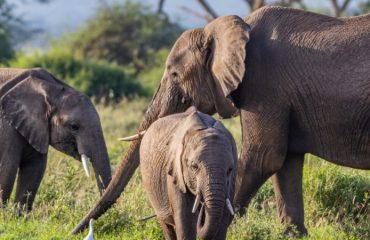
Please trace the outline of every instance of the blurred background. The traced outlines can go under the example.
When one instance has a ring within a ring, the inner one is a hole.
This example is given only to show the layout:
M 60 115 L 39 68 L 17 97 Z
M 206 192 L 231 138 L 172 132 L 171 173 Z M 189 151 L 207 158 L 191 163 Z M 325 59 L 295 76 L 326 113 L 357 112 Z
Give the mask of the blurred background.
M 107 104 L 120 101 L 123 97 L 128 98 L 135 96 L 151 96 L 161 78 L 163 65 L 170 48 L 181 32 L 188 28 L 194 28 L 202 26 L 217 16 L 235 14 L 242 17 L 265 5 L 278 5 L 304 9 L 328 15 L 339 16 L 359 15 L 370 11 L 370 0 L 282 0 L 278 1 L 268 0 L 175 0 L 145 0 L 141 1 L 105 0 L 0 0 L 0 62 L 3 66 L 20 67 L 43 67 L 50 71 L 59 78 L 94 98 L 96 102 Z

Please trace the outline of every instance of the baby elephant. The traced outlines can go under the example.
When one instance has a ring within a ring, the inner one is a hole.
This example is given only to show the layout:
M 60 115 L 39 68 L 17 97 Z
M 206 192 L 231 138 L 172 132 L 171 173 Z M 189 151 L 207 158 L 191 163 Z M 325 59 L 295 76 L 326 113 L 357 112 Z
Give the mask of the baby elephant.
M 225 239 L 228 226 L 234 213 L 231 203 L 233 199 L 237 157 L 236 144 L 231 134 L 221 123 L 210 116 L 202 113 L 191 107 L 186 112 L 172 115 L 157 120 L 146 132 L 142 140 L 140 150 L 140 161 L 142 178 L 147 193 L 167 239 L 195 239 L 197 234 L 201 239 Z

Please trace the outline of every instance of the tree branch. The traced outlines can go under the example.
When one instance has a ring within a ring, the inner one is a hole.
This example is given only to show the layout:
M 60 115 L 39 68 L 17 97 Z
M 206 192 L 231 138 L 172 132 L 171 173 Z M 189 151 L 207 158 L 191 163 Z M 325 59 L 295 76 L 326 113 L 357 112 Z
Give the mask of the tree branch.
M 207 15 L 203 15 L 198 12 L 195 11 L 185 6 L 180 6 L 180 9 L 200 19 L 204 20 L 208 22 L 212 21 L 215 18 L 210 17 L 207 13 Z
M 341 12 L 344 12 L 348 6 L 350 2 L 350 0 L 345 0 L 341 8 L 340 7 Z
M 264 0 L 244 0 L 249 6 L 251 10 L 251 12 L 252 12 L 264 6 L 265 4 Z
M 348 6 L 351 0 L 345 0 L 342 5 L 343 6 L 339 6 L 339 4 L 337 0 L 331 0 L 332 8 L 333 13 L 335 17 L 340 17 L 346 9 Z
M 215 12 L 205 0 L 197 0 L 199 3 L 204 9 L 208 14 L 213 19 L 217 18 L 218 16 Z
M 159 14 L 163 13 L 163 8 L 165 0 L 159 0 L 157 12 Z

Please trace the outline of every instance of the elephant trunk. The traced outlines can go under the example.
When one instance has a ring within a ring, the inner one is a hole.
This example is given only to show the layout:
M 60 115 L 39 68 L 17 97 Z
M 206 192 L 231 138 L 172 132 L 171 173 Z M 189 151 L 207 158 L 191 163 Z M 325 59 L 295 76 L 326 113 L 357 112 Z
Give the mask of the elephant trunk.
M 197 232 L 198 236 L 202 239 L 212 239 L 217 235 L 224 218 L 225 211 L 226 198 L 225 189 L 225 185 L 224 181 L 220 181 L 217 179 L 224 179 L 220 178 L 216 179 L 215 176 L 219 176 L 214 174 L 210 174 L 211 177 L 209 182 L 203 189 L 202 194 L 204 197 L 204 203 L 201 208 L 198 216 L 197 225 Z
M 91 162 L 93 167 L 97 183 L 100 193 L 100 194 L 104 194 L 103 193 L 109 184 L 111 180 L 112 176 L 111 175 L 111 168 L 107 151 L 106 146 L 104 141 L 100 141 L 98 150 L 93 151 L 91 158 Z
M 101 129 L 95 129 L 91 135 L 87 137 L 82 137 L 77 140 L 77 145 L 78 151 L 81 156 L 82 165 L 87 175 L 90 176 L 89 163 L 90 161 L 94 170 L 98 188 L 101 194 L 102 194 L 104 190 L 109 184 L 112 178 L 111 173 L 111 169 L 110 165 L 109 158 L 103 134 Z
M 75 234 L 81 231 L 87 227 L 90 219 L 97 219 L 114 204 L 128 183 L 139 164 L 139 150 L 141 139 L 132 141 L 127 153 L 121 161 L 110 183 L 99 200 L 75 228 L 71 233 Z M 146 130 L 152 123 L 160 117 L 163 117 L 172 113 L 184 111 L 187 107 L 182 102 L 182 96 L 176 88 L 163 86 L 162 81 L 161 84 L 157 90 L 150 104 L 143 120 L 138 129 L 139 132 Z

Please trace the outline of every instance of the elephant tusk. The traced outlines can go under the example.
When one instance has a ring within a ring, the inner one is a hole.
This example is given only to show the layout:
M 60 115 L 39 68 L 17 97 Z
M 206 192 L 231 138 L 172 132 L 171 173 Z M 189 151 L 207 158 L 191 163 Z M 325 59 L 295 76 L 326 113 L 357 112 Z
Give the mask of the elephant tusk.
M 93 219 L 90 219 L 89 224 L 89 231 L 88 235 L 83 239 L 85 240 L 91 240 L 95 239 L 93 237 Z
M 196 196 L 196 198 L 192 209 L 192 213 L 195 213 L 197 210 L 199 206 L 200 202 L 200 196 L 199 192 Z
M 139 139 L 145 134 L 146 130 L 145 130 L 143 131 L 142 131 L 137 134 L 130 136 L 117 139 L 120 141 L 131 141 Z
M 231 203 L 228 197 L 226 200 L 226 204 L 229 211 L 230 211 L 231 215 L 234 215 L 235 214 Z
M 88 177 L 90 177 L 90 172 L 88 164 L 89 160 L 90 162 L 90 158 L 89 158 L 84 154 L 82 154 L 81 157 L 82 164 L 84 169 L 87 176 Z

